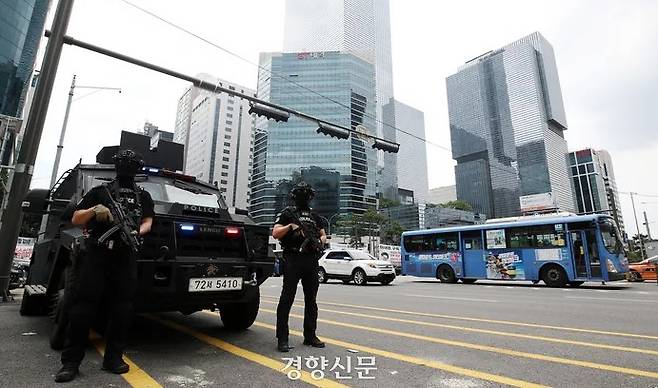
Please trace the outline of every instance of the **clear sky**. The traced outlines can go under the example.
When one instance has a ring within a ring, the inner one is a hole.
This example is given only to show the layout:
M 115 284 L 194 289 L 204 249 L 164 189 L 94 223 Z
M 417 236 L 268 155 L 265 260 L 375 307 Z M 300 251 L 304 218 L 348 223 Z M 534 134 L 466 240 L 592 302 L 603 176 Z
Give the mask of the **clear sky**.
M 636 197 L 638 216 L 645 209 L 658 237 L 658 23 L 658 2 L 650 0 L 554 1 L 455 1 L 391 0 L 391 11 L 394 90 L 396 99 L 425 112 L 426 139 L 444 146 L 450 146 L 445 79 L 467 60 L 536 31 L 541 32 L 552 44 L 555 51 L 569 128 L 566 135 L 571 150 L 588 147 L 608 149 L 612 156 L 620 191 L 657 195 L 653 197 Z M 187 86 L 185 82 L 74 47 L 65 47 L 62 57 L 37 161 L 33 187 L 44 187 L 48 184 L 72 75 L 76 73 L 79 85 L 122 87 L 123 93 L 104 91 L 85 96 L 89 91 L 78 90 L 72 106 L 60 171 L 73 166 L 80 159 L 91 164 L 102 145 L 118 144 L 120 130 L 138 130 L 147 119 L 165 130 L 173 130 L 177 101 Z M 77 0 L 67 34 L 76 38 L 192 75 L 203 72 L 255 89 L 257 68 L 134 9 L 120 0 Z M 258 52 L 282 50 L 284 0 L 230 0 L 129 0 L 254 62 L 258 61 Z M 454 162 L 447 151 L 428 144 L 429 187 L 454 184 Z M 629 195 L 621 194 L 622 208 L 628 231 L 634 233 L 635 227 Z

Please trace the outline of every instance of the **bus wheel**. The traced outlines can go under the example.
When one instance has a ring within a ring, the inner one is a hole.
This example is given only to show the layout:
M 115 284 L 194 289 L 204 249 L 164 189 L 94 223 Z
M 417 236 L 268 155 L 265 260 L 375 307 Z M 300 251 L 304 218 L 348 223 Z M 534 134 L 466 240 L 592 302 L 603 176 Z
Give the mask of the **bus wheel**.
M 457 279 L 456 278 L 453 270 L 450 266 L 446 264 L 442 264 L 437 268 L 437 272 L 436 277 L 443 283 L 456 283 Z
M 565 272 L 560 266 L 556 265 L 549 265 L 543 269 L 542 274 L 542 279 L 548 287 L 564 287 L 567 283 L 567 277 Z
M 478 280 L 476 279 L 462 279 L 462 282 L 465 284 L 472 284 L 476 282 Z

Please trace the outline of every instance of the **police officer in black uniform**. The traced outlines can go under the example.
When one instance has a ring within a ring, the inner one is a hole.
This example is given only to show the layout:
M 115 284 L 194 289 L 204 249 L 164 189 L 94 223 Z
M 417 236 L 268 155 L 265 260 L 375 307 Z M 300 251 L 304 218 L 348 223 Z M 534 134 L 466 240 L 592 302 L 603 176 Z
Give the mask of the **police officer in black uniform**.
M 121 207 L 126 217 L 130 217 L 138 228 L 133 234 L 142 236 L 150 231 L 154 214 L 154 205 L 150 195 L 135 184 L 134 177 L 143 166 L 142 157 L 131 150 L 122 150 L 114 157 L 116 177 L 112 182 L 95 187 L 88 191 L 77 205 L 72 217 L 72 224 L 84 226 L 84 248 L 75 264 L 74 274 L 75 280 L 67 289 L 67 298 L 73 298 L 68 312 L 69 322 L 64 349 L 61 356 L 62 367 L 55 376 L 55 382 L 65 382 L 73 380 L 78 373 L 79 366 L 84 356 L 89 330 L 100 307 L 107 312 L 109 320 L 105 333 L 106 345 L 102 369 L 115 374 L 127 373 L 130 367 L 124 362 L 122 357 L 132 313 L 132 304 L 137 281 L 137 264 L 135 255 L 129 246 L 125 244 L 117 233 L 101 243 L 97 240 L 112 227 L 114 221 L 111 209 L 113 204 Z M 100 306 L 101 299 L 107 300 L 108 304 Z
M 297 288 L 297 284 L 301 279 L 304 295 L 305 304 L 304 311 L 304 345 L 321 348 L 326 345 L 316 336 L 317 318 L 318 311 L 316 298 L 319 286 L 318 273 L 318 260 L 322 253 L 322 248 L 326 240 L 324 220 L 311 210 L 309 203 L 315 194 L 314 189 L 302 181 L 291 190 L 290 197 L 294 200 L 295 206 L 287 207 L 278 215 L 273 228 L 272 236 L 280 241 L 283 249 L 283 286 L 277 310 L 277 317 L 276 334 L 278 341 L 278 351 L 287 352 L 294 347 L 289 345 L 289 332 L 288 323 L 290 310 L 293 303 Z

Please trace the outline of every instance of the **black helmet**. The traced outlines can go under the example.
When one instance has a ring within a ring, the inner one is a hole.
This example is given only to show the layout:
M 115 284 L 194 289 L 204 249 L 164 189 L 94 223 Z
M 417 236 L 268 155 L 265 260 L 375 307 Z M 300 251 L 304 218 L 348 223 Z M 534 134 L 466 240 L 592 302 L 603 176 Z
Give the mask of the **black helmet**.
M 141 170 L 144 165 L 144 163 L 141 155 L 129 149 L 125 149 L 119 151 L 113 158 L 114 163 L 117 174 L 117 176 L 134 176 Z
M 295 200 L 299 198 L 304 198 L 309 201 L 314 198 L 316 192 L 311 186 L 306 183 L 302 181 L 293 187 L 291 191 L 290 190 L 290 195 L 291 199 Z

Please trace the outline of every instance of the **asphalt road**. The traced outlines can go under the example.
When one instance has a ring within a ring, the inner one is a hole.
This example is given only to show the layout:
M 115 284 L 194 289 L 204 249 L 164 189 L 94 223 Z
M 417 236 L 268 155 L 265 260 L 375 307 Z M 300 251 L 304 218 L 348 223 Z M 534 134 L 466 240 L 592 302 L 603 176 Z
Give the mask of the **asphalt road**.
M 81 368 L 82 375 L 68 387 L 213 387 L 217 386 L 248 387 L 310 386 L 424 387 L 554 386 L 559 387 L 658 387 L 658 288 L 655 282 L 632 284 L 621 282 L 604 285 L 590 282 L 579 288 L 554 289 L 523 283 L 479 282 L 473 285 L 443 284 L 431 279 L 398 277 L 390 286 L 374 284 L 361 287 L 333 281 L 320 286 L 318 334 L 328 343 L 324 350 L 301 345 L 303 298 L 300 286 L 291 319 L 291 342 L 297 347 L 287 354 L 276 353 L 274 335 L 275 311 L 281 284 L 281 278 L 267 279 L 262 288 L 261 309 L 256 324 L 244 332 L 225 331 L 216 313 L 201 312 L 188 316 L 172 313 L 136 317 L 127 357 L 132 365 L 131 372 L 120 377 L 100 371 L 102 339 L 94 338 Z M 0 385 L 4 387 L 50 387 L 59 365 L 59 354 L 48 347 L 49 320 L 45 317 L 20 317 L 18 301 L 0 304 Z M 285 365 L 298 360 L 302 363 L 301 373 Z

